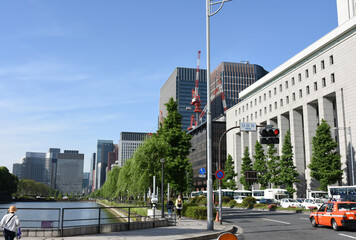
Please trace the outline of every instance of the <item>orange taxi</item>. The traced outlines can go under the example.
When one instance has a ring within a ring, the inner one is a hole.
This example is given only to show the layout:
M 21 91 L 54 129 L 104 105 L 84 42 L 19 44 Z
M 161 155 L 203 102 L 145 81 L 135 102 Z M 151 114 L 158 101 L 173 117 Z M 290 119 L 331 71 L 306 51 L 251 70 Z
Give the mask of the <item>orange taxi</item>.
M 313 227 L 317 227 L 319 225 L 330 226 L 336 231 L 340 229 L 340 227 L 356 227 L 356 202 L 346 202 L 327 202 L 322 205 L 317 211 L 310 214 L 310 221 Z

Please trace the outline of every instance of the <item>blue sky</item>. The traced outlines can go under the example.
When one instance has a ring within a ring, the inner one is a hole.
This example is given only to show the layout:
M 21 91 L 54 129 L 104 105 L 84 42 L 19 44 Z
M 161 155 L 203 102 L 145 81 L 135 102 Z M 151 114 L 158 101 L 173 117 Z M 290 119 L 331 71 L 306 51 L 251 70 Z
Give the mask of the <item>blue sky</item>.
M 196 67 L 197 50 L 202 50 L 201 68 L 206 68 L 205 0 L 125 0 L 59 0 L 55 1 L 41 0 L 1 0 L 0 5 L 0 165 L 12 170 L 12 164 L 20 161 L 27 151 L 47 152 L 49 148 L 54 147 L 69 150 L 78 150 L 85 155 L 85 171 L 88 171 L 91 153 L 96 152 L 97 139 L 109 139 L 117 143 L 121 131 L 154 132 L 157 126 L 159 93 L 162 86 L 176 67 Z M 336 0 L 301 0 L 297 1 L 275 0 L 234 0 L 227 3 L 219 13 L 211 18 L 211 67 L 212 71 L 221 61 L 241 62 L 246 61 L 263 66 L 266 70 L 271 71 L 326 34 L 337 27 L 337 17 Z

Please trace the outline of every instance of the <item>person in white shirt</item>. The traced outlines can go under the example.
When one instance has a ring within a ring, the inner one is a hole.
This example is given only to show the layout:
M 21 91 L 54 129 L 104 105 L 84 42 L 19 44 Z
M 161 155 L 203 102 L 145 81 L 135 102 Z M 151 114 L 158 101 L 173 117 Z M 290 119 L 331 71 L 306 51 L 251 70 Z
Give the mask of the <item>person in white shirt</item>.
M 20 222 L 18 218 L 15 214 L 15 213 L 17 210 L 17 208 L 13 205 L 9 208 L 8 212 L 10 212 L 4 216 L 0 222 L 0 227 L 4 228 L 4 236 L 5 240 L 14 240 L 16 233 L 17 228 L 20 226 Z

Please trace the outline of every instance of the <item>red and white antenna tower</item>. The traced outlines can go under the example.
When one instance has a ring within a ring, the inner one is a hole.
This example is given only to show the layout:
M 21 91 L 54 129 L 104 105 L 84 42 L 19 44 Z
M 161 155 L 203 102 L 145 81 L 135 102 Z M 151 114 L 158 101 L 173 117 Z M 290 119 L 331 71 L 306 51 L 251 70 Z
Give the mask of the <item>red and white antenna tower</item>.
M 192 100 L 190 104 L 195 106 L 194 113 L 196 113 L 196 122 L 194 115 L 191 116 L 191 124 L 189 128 L 188 126 L 188 130 L 192 130 L 193 128 L 193 124 L 194 124 L 196 128 L 198 120 L 199 123 L 199 113 L 201 113 L 202 112 L 201 107 L 201 102 L 199 92 L 199 80 L 200 62 L 200 57 L 201 51 L 198 51 L 197 65 L 196 74 L 195 89 L 192 90 Z

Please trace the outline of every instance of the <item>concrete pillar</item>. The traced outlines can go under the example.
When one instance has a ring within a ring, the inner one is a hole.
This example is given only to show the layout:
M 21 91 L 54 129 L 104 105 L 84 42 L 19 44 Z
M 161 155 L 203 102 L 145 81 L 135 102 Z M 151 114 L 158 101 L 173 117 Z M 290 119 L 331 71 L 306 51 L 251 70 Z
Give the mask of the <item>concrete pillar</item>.
M 320 123 L 322 118 L 323 119 L 330 125 L 331 129 L 331 133 L 333 138 L 335 138 L 335 134 L 334 127 L 336 127 L 334 123 L 334 118 L 333 101 L 332 99 L 324 97 L 322 97 L 318 99 L 319 113 L 319 121 Z
M 283 115 L 278 115 L 277 118 L 278 124 L 279 122 L 278 127 L 280 131 L 279 139 L 280 139 L 279 149 L 279 153 L 280 157 L 282 154 L 282 150 L 284 139 L 284 138 L 288 130 L 290 129 L 289 114 L 285 114 Z
M 318 122 L 317 113 L 317 105 L 313 104 L 304 104 L 303 107 L 304 126 L 305 142 L 305 155 L 306 169 L 305 173 L 307 177 L 307 188 L 311 190 L 316 190 L 319 186 L 319 184 L 315 181 L 316 180 L 311 178 L 310 173 L 310 169 L 307 167 L 310 163 L 312 156 L 312 138 L 315 136 Z
M 306 167 L 305 162 L 305 157 L 303 136 L 303 119 L 302 110 L 292 109 L 294 110 L 290 110 L 290 123 L 291 141 L 293 148 L 294 159 L 294 163 L 299 174 L 298 178 L 299 182 L 296 184 L 297 192 L 297 196 L 305 196 L 306 190 L 306 184 L 305 179 L 306 181 L 305 171 Z
M 235 173 L 239 174 L 238 175 L 235 179 L 235 180 L 237 184 L 238 189 L 242 189 L 242 186 L 238 180 L 240 175 L 241 169 L 241 165 L 242 153 L 244 152 L 241 152 L 242 147 L 242 141 L 241 132 L 239 132 L 235 134 L 235 142 L 236 142 L 234 146 L 235 146 L 236 152 L 235 156 L 233 156 L 233 158 L 235 166 Z
M 351 185 L 352 182 L 349 176 L 348 171 L 347 157 L 348 149 L 348 139 L 346 131 L 342 130 L 338 130 L 337 135 L 338 133 L 339 154 L 340 152 L 341 158 L 341 168 L 343 171 L 342 185 Z M 346 124 L 345 112 L 344 103 L 343 89 L 341 88 L 342 89 L 335 91 L 336 97 L 337 122 L 338 126 L 336 127 L 349 127 Z

